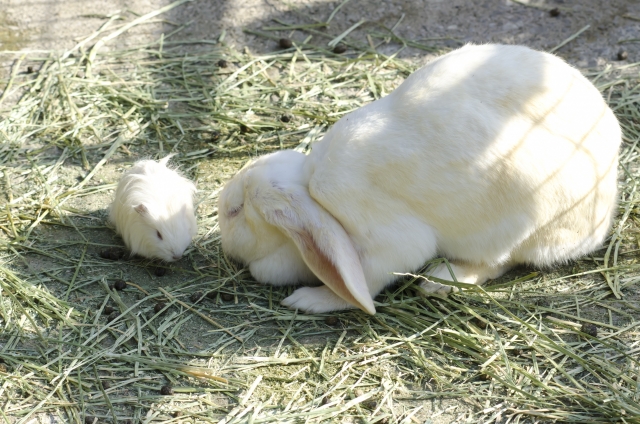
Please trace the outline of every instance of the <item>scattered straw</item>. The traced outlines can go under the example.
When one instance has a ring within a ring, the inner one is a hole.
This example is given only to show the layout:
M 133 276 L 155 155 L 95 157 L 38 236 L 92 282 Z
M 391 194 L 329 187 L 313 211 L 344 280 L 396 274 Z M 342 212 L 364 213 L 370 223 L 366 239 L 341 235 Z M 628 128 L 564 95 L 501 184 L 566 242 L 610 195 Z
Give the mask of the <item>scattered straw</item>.
M 306 43 L 259 57 L 233 50 L 215 40 L 174 41 L 173 36 L 133 49 L 107 51 L 97 48 L 109 38 L 107 25 L 66 55 L 31 53 L 18 62 L 7 80 L 0 126 L 0 172 L 4 205 L 0 210 L 0 415 L 8 422 L 28 422 L 34 419 L 76 422 L 100 421 L 293 422 L 510 422 L 640 422 L 640 314 L 638 284 L 639 214 L 637 190 L 640 131 L 638 64 L 588 73 L 621 119 L 626 140 L 622 149 L 619 216 L 606 249 L 553 272 L 514 271 L 485 289 L 466 289 L 451 298 L 423 297 L 416 287 L 421 273 L 409 274 L 375 300 L 378 313 L 373 318 L 355 310 L 333 314 L 337 322 L 325 321 L 326 316 L 297 314 L 278 305 L 291 289 L 257 285 L 246 272 L 227 260 L 220 250 L 215 201 L 224 182 L 253 156 L 285 148 L 307 149 L 330 125 L 346 113 L 387 94 L 415 69 L 415 64 L 375 52 L 377 42 L 439 50 L 394 36 L 393 30 L 363 23 L 351 33 L 332 34 L 325 21 L 293 26 L 283 22 L 256 32 L 276 39 L 293 31 L 304 32 Z M 104 224 L 105 210 L 120 172 L 138 157 L 162 156 L 173 151 L 183 172 L 197 180 L 202 197 L 199 209 L 200 234 L 181 262 L 167 266 L 168 275 L 155 278 L 152 264 L 141 259 L 104 260 L 98 253 L 122 244 Z M 343 57 L 326 50 L 330 39 L 348 45 L 354 53 Z M 130 285 L 120 293 L 108 287 L 114 279 L 125 279 Z M 353 35 L 367 30 L 366 45 Z M 21 96 L 18 104 L 6 104 L 17 92 Z M 38 71 L 30 75 L 21 71 L 27 64 Z

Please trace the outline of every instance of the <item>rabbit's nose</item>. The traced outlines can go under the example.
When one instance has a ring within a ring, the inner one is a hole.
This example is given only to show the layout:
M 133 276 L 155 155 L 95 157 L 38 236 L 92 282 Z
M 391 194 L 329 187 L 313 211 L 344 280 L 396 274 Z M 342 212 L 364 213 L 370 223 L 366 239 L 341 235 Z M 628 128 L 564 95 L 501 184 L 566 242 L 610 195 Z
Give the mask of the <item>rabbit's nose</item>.
M 173 260 L 177 260 L 176 261 L 181 259 L 182 257 L 182 255 L 180 254 L 173 254 Z

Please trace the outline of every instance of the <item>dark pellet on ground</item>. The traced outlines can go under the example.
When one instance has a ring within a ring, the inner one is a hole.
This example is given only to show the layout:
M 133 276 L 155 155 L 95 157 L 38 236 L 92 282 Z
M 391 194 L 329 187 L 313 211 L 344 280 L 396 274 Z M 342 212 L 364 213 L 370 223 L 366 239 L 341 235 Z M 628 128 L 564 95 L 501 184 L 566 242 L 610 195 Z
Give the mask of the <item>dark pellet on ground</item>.
M 211 291 L 207 293 L 206 296 L 209 299 L 215 299 L 217 296 L 217 291 Z
M 470 321 L 473 323 L 473 324 L 482 329 L 486 329 L 487 325 L 488 324 L 484 321 L 477 318 L 475 318 Z
M 99 252 L 99 256 L 104 259 L 111 259 L 111 249 L 104 249 Z
M 248 132 L 250 131 L 249 127 L 243 124 L 240 125 L 240 130 L 243 134 Z
M 103 250 L 99 252 L 99 256 L 105 259 L 116 261 L 119 260 L 125 256 L 125 254 L 124 250 L 117 248 L 109 248 Z
M 28 66 L 27 69 L 27 73 L 31 74 L 32 73 L 34 72 L 33 68 L 30 66 Z
M 492 378 L 492 376 L 488 374 L 483 373 L 479 375 L 479 378 L 484 381 L 490 381 Z
M 194 292 L 190 297 L 191 302 L 194 303 L 198 302 L 203 296 L 203 293 L 201 292 Z
M 334 326 L 338 324 L 339 322 L 338 318 L 334 316 L 329 316 L 325 318 L 325 323 L 330 326 Z
M 220 138 L 220 132 L 216 130 L 210 133 L 210 139 L 212 140 L 216 140 Z
M 109 306 L 105 306 L 103 312 L 103 314 L 108 315 L 114 312 L 116 310 L 113 307 Z
M 171 386 L 167 385 L 163 386 L 162 386 L 160 391 L 162 395 L 171 395 L 173 394 L 173 390 Z
M 90 416 L 85 416 L 84 422 L 86 423 L 84 424 L 89 424 L 98 423 L 98 421 L 96 417 Z
M 119 249 L 113 249 L 110 251 L 110 255 L 109 259 L 115 261 L 122 259 L 124 256 L 124 251 L 123 251 Z
M 325 405 L 329 403 L 330 401 L 330 399 L 326 396 L 324 397 L 323 397 L 321 401 L 321 405 Z
M 102 386 L 104 390 L 108 390 L 111 386 L 109 382 L 110 381 L 102 381 Z
M 167 269 L 163 267 L 156 267 L 154 270 L 154 275 L 160 277 L 164 276 L 167 272 Z
M 293 45 L 292 41 L 290 39 L 286 38 L 281 38 L 279 41 L 279 47 L 283 48 L 284 49 L 291 48 Z
M 221 68 L 226 68 L 228 66 L 228 62 L 226 60 L 222 59 L 221 59 L 217 62 L 217 66 Z
M 176 418 L 181 416 L 182 414 L 182 412 L 180 411 L 174 411 L 172 414 L 173 417 Z
M 617 54 L 617 59 L 620 60 L 625 60 L 628 58 L 628 54 L 627 51 L 623 50 L 619 50 Z
M 111 322 L 117 319 L 120 315 L 117 311 L 115 311 L 110 314 L 109 314 L 107 318 L 108 322 Z
M 291 121 L 291 117 L 288 115 L 282 115 L 280 118 L 281 121 L 285 123 L 287 123 Z
M 221 299 L 224 301 L 232 301 L 234 298 L 235 297 L 231 294 L 227 293 L 222 293 L 221 295 Z
M 338 44 L 334 47 L 333 51 L 334 53 L 339 54 L 345 53 L 347 49 L 345 45 L 343 44 Z
M 554 8 L 550 10 L 549 11 L 549 15 L 552 17 L 558 17 L 560 14 L 560 10 L 558 8 Z
M 364 407 L 370 410 L 372 410 L 376 409 L 377 405 L 377 402 L 375 401 L 367 401 L 363 403 L 363 405 Z
M 166 305 L 164 302 L 158 302 L 154 307 L 154 312 L 157 313 L 164 309 Z
M 122 291 L 123 290 L 127 287 L 127 283 L 123 280 L 116 280 L 114 283 L 114 289 Z
M 597 327 L 594 324 L 586 323 L 581 326 L 581 331 L 584 333 L 589 335 L 593 337 L 597 337 L 598 335 L 598 331 Z

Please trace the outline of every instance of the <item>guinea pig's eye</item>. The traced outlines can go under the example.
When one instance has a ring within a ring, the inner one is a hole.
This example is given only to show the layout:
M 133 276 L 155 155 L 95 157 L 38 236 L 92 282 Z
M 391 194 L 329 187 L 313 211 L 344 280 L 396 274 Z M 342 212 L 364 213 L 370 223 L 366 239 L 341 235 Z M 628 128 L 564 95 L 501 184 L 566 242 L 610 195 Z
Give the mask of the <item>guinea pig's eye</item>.
M 242 210 L 243 206 L 243 204 L 242 204 L 238 206 L 230 209 L 227 213 L 227 215 L 230 219 L 231 218 L 235 216 Z
M 156 231 L 157 237 L 161 240 L 163 240 L 163 238 L 162 234 L 158 231 Z

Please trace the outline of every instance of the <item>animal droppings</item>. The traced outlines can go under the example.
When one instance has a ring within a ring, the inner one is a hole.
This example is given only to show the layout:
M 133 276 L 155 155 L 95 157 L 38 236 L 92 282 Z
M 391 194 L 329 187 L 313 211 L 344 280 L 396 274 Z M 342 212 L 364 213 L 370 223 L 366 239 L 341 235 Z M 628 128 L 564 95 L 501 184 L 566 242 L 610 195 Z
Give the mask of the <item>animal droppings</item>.
M 481 373 L 479 376 L 480 379 L 484 381 L 488 381 L 492 380 L 492 376 L 488 374 L 484 373 Z
M 486 329 L 487 327 L 487 323 L 484 321 L 477 318 L 473 318 L 471 321 L 473 324 L 482 329 Z
M 221 295 L 221 299 L 224 301 L 232 301 L 234 298 L 235 297 L 231 294 L 227 293 L 222 293 Z
M 114 282 L 114 289 L 117 290 L 121 291 L 125 289 L 127 287 L 127 283 L 123 280 L 119 279 Z
M 598 336 L 598 330 L 597 328 L 594 324 L 586 323 L 581 326 L 581 332 L 582 332 L 589 335 L 589 336 L 596 337 Z
M 549 15 L 552 17 L 558 17 L 560 15 L 560 11 L 557 7 L 550 10 L 549 11 Z
M 194 293 L 190 296 L 190 299 L 193 304 L 194 303 L 198 302 L 203 296 L 203 293 L 199 291 Z
M 171 386 L 167 385 L 165 385 L 161 387 L 160 391 L 162 395 L 171 395 L 173 394 L 173 390 Z
M 325 323 L 330 326 L 336 326 L 339 322 L 338 318 L 334 316 L 329 316 L 325 318 Z
M 100 250 L 99 255 L 101 258 L 110 260 L 117 261 L 124 257 L 125 256 L 125 252 L 121 249 L 117 248 L 107 248 L 109 249 Z
M 363 402 L 363 406 L 368 409 L 371 410 L 375 410 L 377 406 L 377 402 L 375 401 L 365 401 L 367 402 Z
M 338 44 L 334 47 L 333 51 L 334 53 L 339 54 L 345 53 L 347 49 L 345 45 L 343 44 Z
M 286 38 L 281 38 L 279 41 L 279 47 L 283 49 L 287 49 L 292 47 L 293 45 L 292 41 L 290 39 Z

